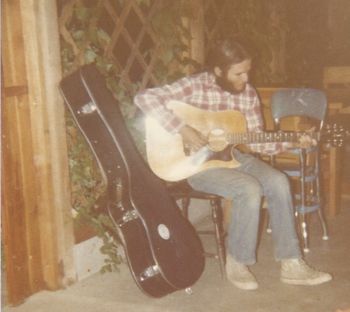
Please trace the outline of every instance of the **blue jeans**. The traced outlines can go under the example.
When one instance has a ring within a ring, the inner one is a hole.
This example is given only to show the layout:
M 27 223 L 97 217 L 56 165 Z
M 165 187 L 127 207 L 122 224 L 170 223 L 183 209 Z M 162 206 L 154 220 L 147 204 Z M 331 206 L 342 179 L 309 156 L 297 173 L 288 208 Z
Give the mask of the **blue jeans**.
M 234 169 L 222 168 L 210 169 L 188 178 L 188 183 L 196 190 L 217 194 L 228 199 L 233 199 L 233 204 L 230 223 L 228 230 L 228 252 L 239 262 L 248 265 L 252 264 L 256 262 L 256 255 L 259 221 L 262 196 L 266 197 L 274 243 L 276 260 L 295 258 L 300 258 L 301 254 L 298 239 L 295 228 L 294 212 L 289 181 L 286 175 L 251 155 L 242 153 L 235 149 L 233 149 L 234 156 L 242 165 Z

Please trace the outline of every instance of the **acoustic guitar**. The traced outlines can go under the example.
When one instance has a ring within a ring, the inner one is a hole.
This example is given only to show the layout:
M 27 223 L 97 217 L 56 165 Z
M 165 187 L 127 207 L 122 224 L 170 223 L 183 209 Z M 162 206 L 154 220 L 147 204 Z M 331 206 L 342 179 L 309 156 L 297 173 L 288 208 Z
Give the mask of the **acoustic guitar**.
M 305 135 L 305 132 L 297 132 L 293 131 L 287 132 L 246 132 L 247 127 L 245 118 L 243 114 L 237 111 L 228 110 L 226 111 L 209 111 L 200 109 L 188 104 L 178 101 L 169 101 L 167 105 L 168 109 L 172 110 L 174 114 L 207 137 L 208 144 L 195 153 L 187 153 L 183 145 L 181 134 L 171 134 L 162 127 L 157 120 L 151 117 L 146 117 L 146 147 L 148 162 L 154 173 L 161 178 L 167 181 L 178 181 L 189 177 L 197 173 L 212 168 L 234 168 L 240 165 L 238 161 L 233 158 L 224 161 L 215 155 L 224 150 L 230 145 L 273 142 L 298 142 L 301 136 Z M 328 143 L 335 144 L 341 144 L 343 133 L 341 129 L 339 131 L 334 127 L 326 127 L 325 132 L 311 132 L 306 134 L 319 141 L 322 135 Z

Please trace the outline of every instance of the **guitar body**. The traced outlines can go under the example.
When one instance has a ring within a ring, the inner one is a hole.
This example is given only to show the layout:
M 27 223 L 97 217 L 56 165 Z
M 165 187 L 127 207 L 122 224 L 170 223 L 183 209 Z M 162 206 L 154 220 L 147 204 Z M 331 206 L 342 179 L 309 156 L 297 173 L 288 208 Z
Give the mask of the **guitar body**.
M 91 148 L 96 158 L 107 183 L 109 202 L 109 210 L 116 226 L 116 230 L 124 248 L 130 270 L 135 281 L 141 290 L 153 297 L 160 297 L 175 291 L 189 287 L 195 283 L 202 274 L 204 267 L 203 249 L 196 231 L 187 219 L 183 217 L 175 202 L 170 196 L 164 183 L 153 174 L 136 148 L 124 122 L 117 102 L 105 85 L 105 80 L 93 65 L 87 65 L 63 80 L 59 86 L 70 111 L 78 126 Z
M 182 139 L 180 134 L 172 134 L 166 131 L 155 119 L 148 117 L 146 120 L 146 137 L 147 157 L 149 165 L 156 175 L 167 181 L 178 181 L 186 178 L 204 170 L 212 168 L 234 168 L 240 165 L 235 159 L 225 160 L 212 159 L 212 152 L 209 148 L 204 148 L 193 155 L 186 155 L 184 151 Z M 237 111 L 220 111 L 216 112 L 203 110 L 179 101 L 170 101 L 167 106 L 174 114 L 182 119 L 187 124 L 196 129 L 204 135 L 208 137 L 211 132 L 219 131 L 225 133 L 242 132 L 246 132 L 246 121 L 243 115 Z M 224 149 L 224 147 L 218 150 Z
M 299 142 L 301 136 L 306 135 L 319 142 L 322 136 L 323 142 L 335 146 L 341 146 L 345 137 L 350 136 L 349 132 L 336 125 L 328 125 L 320 132 L 281 131 L 275 132 L 247 132 L 247 127 L 245 118 L 243 114 L 237 111 L 230 110 L 218 111 L 217 112 L 200 109 L 188 104 L 178 101 L 169 101 L 166 107 L 187 124 L 194 128 L 208 138 L 208 144 L 193 154 L 189 154 L 185 152 L 181 134 L 172 134 L 168 132 L 161 126 L 157 120 L 151 117 L 146 117 L 146 146 L 148 162 L 154 173 L 161 178 L 167 181 L 178 181 L 189 177 L 202 171 L 212 168 L 234 168 L 240 166 L 239 162 L 233 158 L 226 160 L 216 157 L 217 152 L 220 152 L 230 145 L 273 142 Z

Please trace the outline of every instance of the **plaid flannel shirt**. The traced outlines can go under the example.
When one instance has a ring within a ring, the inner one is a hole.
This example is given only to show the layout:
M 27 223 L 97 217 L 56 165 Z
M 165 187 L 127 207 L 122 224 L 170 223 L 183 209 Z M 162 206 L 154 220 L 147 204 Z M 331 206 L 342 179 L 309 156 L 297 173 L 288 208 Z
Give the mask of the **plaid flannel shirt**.
M 245 117 L 247 124 L 247 131 L 252 132 L 256 132 L 263 131 L 263 121 L 260 106 L 260 101 L 256 91 L 249 83 L 241 94 L 233 94 L 223 90 L 216 84 L 216 80 L 214 75 L 208 72 L 204 72 L 199 74 L 183 78 L 171 84 L 145 90 L 136 95 L 134 101 L 137 106 L 147 115 L 154 116 L 167 131 L 172 133 L 176 133 L 185 125 L 184 121 L 180 119 L 170 110 L 166 108 L 166 103 L 171 100 L 178 100 L 202 109 L 211 111 L 234 110 L 240 111 Z M 280 152 L 285 149 L 282 143 L 261 143 L 257 144 L 249 144 L 250 149 L 258 153 L 272 154 Z

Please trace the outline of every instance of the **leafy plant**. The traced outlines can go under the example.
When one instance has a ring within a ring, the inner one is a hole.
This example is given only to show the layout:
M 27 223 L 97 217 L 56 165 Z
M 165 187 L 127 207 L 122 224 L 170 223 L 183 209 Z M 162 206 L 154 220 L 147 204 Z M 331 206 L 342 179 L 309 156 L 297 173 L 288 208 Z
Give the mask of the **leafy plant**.
M 111 41 L 110 35 L 98 24 L 104 18 L 101 2 L 81 1 L 76 1 L 73 6 L 70 2 L 62 11 L 61 20 L 61 55 L 64 74 L 69 74 L 82 65 L 94 62 L 106 80 L 108 86 L 117 100 L 127 125 L 141 154 L 145 154 L 142 128 L 137 117 L 137 109 L 133 102 L 133 98 L 140 87 L 139 82 L 131 83 L 125 83 L 121 78 L 121 70 L 105 52 Z M 101 272 L 116 270 L 121 260 L 118 242 L 113 232 L 113 225 L 110 218 L 107 214 L 95 211 L 95 203 L 105 190 L 105 186 L 94 157 L 80 132 L 76 127 L 71 117 L 67 114 L 67 130 L 72 202 L 76 217 L 76 224 L 88 225 L 94 228 L 97 234 L 103 241 L 101 252 L 106 255 L 105 263 Z M 181 19 L 187 11 L 186 1 L 172 1 L 166 0 L 152 20 L 152 26 L 158 34 L 158 38 L 161 42 L 160 47 L 157 51 L 157 60 L 155 68 L 156 77 L 161 82 L 168 82 L 184 74 L 186 67 L 194 64 L 182 55 L 187 48 L 183 43 L 184 38 L 188 38 L 189 34 L 186 28 L 182 26 Z M 148 0 L 137 0 L 140 6 L 148 7 L 152 3 Z M 119 5 L 124 5 L 125 1 L 119 0 Z M 146 53 L 152 53 L 151 49 Z

